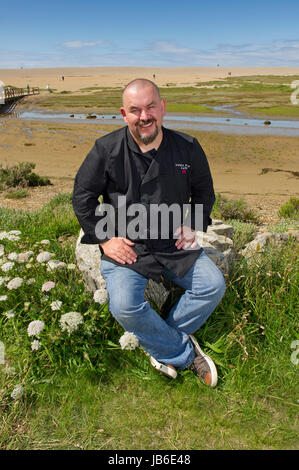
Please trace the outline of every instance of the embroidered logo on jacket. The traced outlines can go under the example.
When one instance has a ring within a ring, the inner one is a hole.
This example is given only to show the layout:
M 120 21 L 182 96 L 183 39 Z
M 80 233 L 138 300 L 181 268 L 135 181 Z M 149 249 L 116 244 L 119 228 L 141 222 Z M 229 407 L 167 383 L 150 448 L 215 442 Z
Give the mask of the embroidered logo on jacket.
M 175 163 L 175 166 L 179 168 L 180 169 L 182 174 L 186 174 L 190 167 L 190 164 L 184 163 Z

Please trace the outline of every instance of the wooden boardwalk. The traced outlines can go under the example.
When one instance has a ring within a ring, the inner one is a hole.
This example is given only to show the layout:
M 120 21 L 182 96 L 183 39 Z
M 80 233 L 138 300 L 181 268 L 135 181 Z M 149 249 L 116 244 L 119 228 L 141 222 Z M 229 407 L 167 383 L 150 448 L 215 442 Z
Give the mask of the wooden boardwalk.
M 38 87 L 34 87 L 18 88 L 8 86 L 4 88 L 4 85 L 0 83 L 0 115 L 2 116 L 8 114 L 13 111 L 14 108 L 18 102 L 27 96 L 36 95 L 40 92 Z
M 4 104 L 8 103 L 8 102 L 23 98 L 23 97 L 33 95 L 39 94 L 39 88 L 37 87 L 19 88 L 9 87 L 5 87 L 4 90 Z

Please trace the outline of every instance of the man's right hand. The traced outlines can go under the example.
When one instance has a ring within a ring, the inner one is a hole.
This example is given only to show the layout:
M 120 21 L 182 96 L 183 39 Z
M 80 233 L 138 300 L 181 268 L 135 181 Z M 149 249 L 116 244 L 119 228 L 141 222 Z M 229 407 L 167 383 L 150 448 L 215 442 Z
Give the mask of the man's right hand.
M 119 237 L 114 237 L 106 242 L 100 244 L 105 254 L 116 261 L 122 264 L 131 264 L 137 261 L 137 256 L 135 252 L 131 247 L 135 245 L 135 243 L 128 239 Z

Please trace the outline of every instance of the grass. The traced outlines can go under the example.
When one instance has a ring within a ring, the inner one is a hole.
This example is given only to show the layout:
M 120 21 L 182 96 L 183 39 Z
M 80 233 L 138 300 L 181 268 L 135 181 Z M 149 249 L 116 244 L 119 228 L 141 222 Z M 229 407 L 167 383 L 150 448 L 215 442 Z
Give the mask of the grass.
M 134 351 L 121 350 L 118 341 L 123 332 L 110 315 L 106 305 L 95 304 L 90 293 L 84 290 L 80 273 L 75 269 L 63 269 L 49 274 L 45 265 L 34 263 L 15 265 L 17 270 L 1 275 L 20 276 L 25 279 L 35 277 L 35 283 L 23 286 L 15 291 L 8 291 L 4 282 L 0 287 L 0 295 L 8 295 L 8 300 L 0 302 L 0 339 L 5 345 L 5 364 L 0 365 L 0 449 L 131 449 L 191 450 L 196 449 L 294 449 L 298 447 L 298 398 L 297 381 L 298 367 L 291 360 L 291 342 L 298 338 L 298 246 L 290 239 L 283 247 L 269 245 L 264 254 L 250 260 L 240 259 L 232 268 L 228 278 L 226 295 L 211 317 L 196 334 L 198 341 L 215 360 L 219 374 L 219 383 L 216 389 L 209 389 L 188 370 L 179 373 L 177 380 L 172 381 L 154 371 L 141 348 Z M 60 195 L 37 212 L 14 211 L 0 208 L 0 227 L 4 230 L 20 229 L 20 241 L 1 240 L 6 253 L 33 249 L 35 257 L 39 250 L 46 248 L 39 242 L 46 237 L 50 242 L 46 249 L 54 253 L 56 258 L 67 263 L 74 263 L 74 246 L 79 227 L 71 208 L 71 195 Z M 59 330 L 58 319 L 66 311 L 79 311 L 84 317 L 84 323 L 71 337 Z M 26 329 L 29 321 L 37 318 L 44 321 L 46 326 L 40 337 L 43 347 L 37 351 L 32 351 Z M 234 221 L 237 239 L 240 245 L 253 236 L 256 225 Z M 14 401 L 10 395 L 17 383 L 24 383 L 24 396 Z M 41 284 L 50 279 L 55 281 L 56 287 L 48 293 L 48 300 L 41 291 Z M 52 312 L 50 302 L 59 297 L 63 302 L 62 310 Z M 16 312 L 14 317 L 8 319 L 5 313 L 13 308 Z
M 278 216 L 290 219 L 299 219 L 299 198 L 293 197 L 292 197 L 283 205 L 282 205 L 278 212 Z
M 25 198 L 29 196 L 29 192 L 27 190 L 23 189 L 11 189 L 5 193 L 5 197 L 9 199 L 20 199 Z
M 172 84 L 160 88 L 161 97 L 166 100 L 168 113 L 215 113 L 212 106 L 235 105 L 235 109 L 252 115 L 295 117 L 299 117 L 299 106 L 292 105 L 290 100 L 291 94 L 295 91 L 291 87 L 291 83 L 299 77 L 296 76 L 247 76 L 242 77 L 228 77 L 222 80 L 198 83 L 197 86 L 177 87 Z M 81 94 L 72 93 L 68 94 L 64 92 L 51 94 L 43 99 L 38 106 L 54 109 L 80 109 L 101 112 L 107 111 L 116 112 L 121 107 L 122 89 L 118 88 L 88 87 L 81 90 Z
M 230 200 L 224 197 L 219 194 L 217 194 L 215 203 L 213 209 L 212 215 L 216 218 L 224 219 L 225 220 L 232 219 L 247 223 L 252 223 L 259 224 L 259 219 L 257 215 L 246 203 L 243 199 L 235 200 Z

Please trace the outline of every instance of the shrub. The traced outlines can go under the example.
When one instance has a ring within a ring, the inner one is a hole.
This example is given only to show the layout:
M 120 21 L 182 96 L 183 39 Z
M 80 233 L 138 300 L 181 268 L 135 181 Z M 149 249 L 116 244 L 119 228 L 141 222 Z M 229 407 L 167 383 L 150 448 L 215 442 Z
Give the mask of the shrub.
M 299 218 L 299 198 L 293 197 L 291 197 L 286 203 L 281 206 L 278 212 L 278 216 L 280 217 L 287 218 Z
M 229 219 L 233 219 L 248 223 L 252 223 L 259 224 L 259 219 L 252 209 L 251 210 L 243 199 L 235 200 L 229 200 L 218 193 L 216 199 L 212 214 L 215 216 L 225 220 Z
M 35 164 L 31 162 L 19 162 L 19 163 L 10 167 L 3 168 L 0 164 L 0 190 L 13 187 L 20 187 L 39 186 L 50 185 L 51 183 L 49 179 L 40 176 L 31 171 L 35 168 Z

